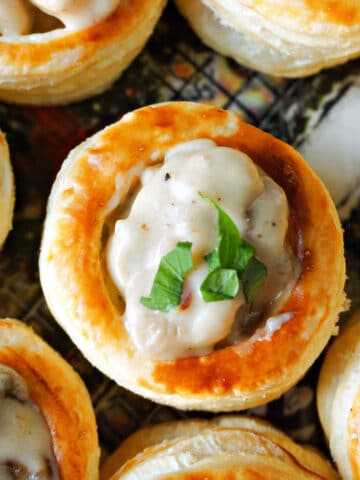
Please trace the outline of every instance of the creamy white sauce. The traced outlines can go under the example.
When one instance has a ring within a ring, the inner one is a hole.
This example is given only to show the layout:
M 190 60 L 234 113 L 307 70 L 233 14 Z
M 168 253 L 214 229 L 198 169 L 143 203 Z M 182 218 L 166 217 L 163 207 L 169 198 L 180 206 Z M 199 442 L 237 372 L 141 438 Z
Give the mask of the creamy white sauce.
M 266 321 L 265 329 L 265 333 L 264 337 L 261 338 L 261 340 L 271 340 L 272 337 L 274 333 L 280 329 L 284 323 L 288 322 L 293 317 L 293 313 L 291 312 L 287 312 L 274 316 L 269 317 Z
M 1 480 L 25 479 L 30 480 L 59 480 L 57 465 L 54 455 L 50 433 L 47 425 L 37 406 L 30 401 L 26 384 L 23 378 L 13 370 L 0 364 L 0 476 Z
M 0 0 L 0 34 L 4 36 L 23 35 L 29 33 L 31 28 L 31 16 L 29 11 L 25 4 L 24 0 Z
M 94 25 L 111 15 L 119 5 L 120 0 L 30 0 L 32 4 L 39 8 L 41 11 L 58 19 L 70 30 L 76 30 Z M 0 32 L 3 36 L 24 35 L 30 33 L 34 17 L 34 13 L 26 4 L 25 0 L 0 0 Z
M 75 30 L 93 25 L 107 17 L 116 9 L 120 2 L 120 0 L 31 0 L 33 4 L 40 8 L 44 12 L 57 18 L 63 22 L 66 27 Z
M 128 218 L 116 221 L 114 234 L 110 238 L 107 253 L 108 270 L 114 282 L 126 301 L 124 319 L 125 325 L 136 348 L 144 354 L 154 358 L 171 359 L 203 354 L 210 352 L 218 342 L 230 337 L 234 340 L 234 324 L 243 320 L 248 310 L 241 290 L 234 300 L 207 303 L 201 298 L 200 287 L 209 269 L 203 257 L 216 248 L 218 240 L 217 211 L 199 196 L 199 191 L 204 193 L 215 200 L 230 216 L 246 240 L 256 247 L 256 256 L 267 266 L 269 275 L 254 304 L 255 311 L 263 311 L 283 297 L 296 281 L 296 261 L 286 241 L 288 222 L 288 209 L 286 197 L 281 188 L 268 177 L 244 154 L 236 150 L 218 146 L 210 140 L 198 140 L 179 145 L 167 152 L 164 163 L 161 167 L 148 169 L 142 176 L 142 186 L 133 203 Z M 150 310 L 142 305 L 139 300 L 141 296 L 148 296 L 161 259 L 181 241 L 191 241 L 194 268 L 186 278 L 182 297 L 185 301 L 186 308 L 176 308 L 167 313 Z

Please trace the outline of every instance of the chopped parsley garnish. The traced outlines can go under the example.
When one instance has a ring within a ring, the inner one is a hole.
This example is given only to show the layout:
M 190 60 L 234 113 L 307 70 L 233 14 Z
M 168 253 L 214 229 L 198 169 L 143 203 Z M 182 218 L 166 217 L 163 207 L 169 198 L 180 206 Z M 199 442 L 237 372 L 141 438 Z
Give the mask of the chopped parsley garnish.
M 200 196 L 217 210 L 218 214 L 218 245 L 216 249 L 205 256 L 208 266 L 209 273 L 201 285 L 201 291 L 204 301 L 209 302 L 235 298 L 241 286 L 247 303 L 252 305 L 257 295 L 267 276 L 267 269 L 259 260 L 254 257 L 255 252 L 255 248 L 242 239 L 241 235 L 237 227 L 230 217 L 226 214 L 216 202 L 200 192 Z
M 203 298 L 206 302 L 218 301 L 230 299 L 235 297 L 239 289 L 239 282 L 237 272 L 232 269 L 220 268 L 211 271 L 201 285 L 201 291 Z
M 200 286 L 201 293 L 205 302 L 221 301 L 235 298 L 241 287 L 247 303 L 252 305 L 259 291 L 267 277 L 267 268 L 255 256 L 255 248 L 243 239 L 237 227 L 230 217 L 226 214 L 216 202 L 204 194 L 199 195 L 217 210 L 218 216 L 218 244 L 215 250 L 207 254 L 205 258 L 208 264 L 208 274 Z M 147 308 L 164 312 L 168 312 L 180 305 L 183 287 L 186 276 L 193 268 L 193 261 L 191 251 L 192 244 L 188 242 L 178 242 L 176 247 L 161 259 L 158 270 L 155 276 L 149 297 L 141 297 L 140 302 Z
M 191 252 L 192 243 L 188 242 L 178 242 L 176 247 L 163 257 L 160 262 L 159 267 L 154 280 L 149 297 L 141 297 L 140 302 L 146 307 L 153 310 L 158 310 L 164 312 L 168 312 L 179 305 L 181 301 L 181 296 L 186 275 L 193 267 L 193 262 Z

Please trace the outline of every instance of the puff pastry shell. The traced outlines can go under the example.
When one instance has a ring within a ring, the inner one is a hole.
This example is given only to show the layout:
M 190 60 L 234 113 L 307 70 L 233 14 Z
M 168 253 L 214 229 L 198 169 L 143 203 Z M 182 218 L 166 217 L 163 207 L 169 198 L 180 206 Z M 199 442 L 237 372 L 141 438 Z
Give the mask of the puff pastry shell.
M 249 67 L 273 75 L 292 77 L 298 77 L 313 74 L 324 68 L 341 63 L 360 55 L 360 3 L 356 0 L 335 0 L 330 2 L 321 0 L 294 0 L 290 3 L 284 0 L 176 0 L 178 8 L 205 43 L 221 53 L 229 56 Z
M 300 447 L 284 434 L 266 422 L 252 418 L 236 416 L 220 417 L 210 421 L 202 420 L 193 420 L 165 423 L 142 429 L 127 439 L 104 464 L 100 476 L 101 480 L 114 480 L 138 478 L 151 479 L 179 478 L 188 479 L 240 479 L 244 480 L 267 479 L 287 479 L 291 478 L 302 479 L 337 479 L 337 475 L 328 462 L 315 451 L 306 447 Z M 121 469 L 116 471 L 122 465 Z
M 37 405 L 46 421 L 51 434 L 55 456 L 58 464 L 60 478 L 64 480 L 85 479 L 96 480 L 98 476 L 99 451 L 95 418 L 88 392 L 80 378 L 70 366 L 51 348 L 30 329 L 20 322 L 12 319 L 0 319 L 0 364 L 8 366 L 17 372 L 26 382 L 31 400 Z
M 354 316 L 353 320 L 335 340 L 328 352 L 319 377 L 317 402 L 320 419 L 329 443 L 331 452 L 344 479 L 353 480 L 360 478 L 360 311 Z
M 1 248 L 12 225 L 13 212 L 14 206 L 14 184 L 12 171 L 9 156 L 9 149 L 4 135 L 0 130 L 0 248 Z
M 259 405 L 279 396 L 297 381 L 314 361 L 333 334 L 339 311 L 343 302 L 344 267 L 342 231 L 334 205 L 323 185 L 296 151 L 284 143 L 245 123 L 235 114 L 210 106 L 185 102 L 174 102 L 140 109 L 126 115 L 121 120 L 90 138 L 70 153 L 57 177 L 49 200 L 40 256 L 40 276 L 45 297 L 54 316 L 89 360 L 120 385 L 155 401 L 186 409 L 226 411 Z M 207 355 L 161 362 L 145 358 L 130 341 L 122 319 L 123 308 L 109 286 L 102 253 L 105 221 L 112 210 L 125 206 L 129 184 L 134 183 L 145 167 L 160 161 L 171 146 L 199 138 L 210 138 L 220 145 L 235 148 L 244 152 L 284 189 L 289 201 L 290 213 L 289 241 L 301 264 L 301 275 L 294 289 L 277 313 L 292 312 L 291 318 L 267 339 L 264 326 L 259 327 L 249 339 L 238 344 L 216 350 Z
M 139 52 L 152 32 L 165 4 L 165 0 L 138 0 L 126 1 L 122 0 L 113 14 L 92 26 L 74 31 L 64 28 L 42 33 L 13 37 L 0 37 L 0 99 L 14 103 L 41 105 L 46 104 L 64 104 L 83 99 L 104 91 L 128 65 Z

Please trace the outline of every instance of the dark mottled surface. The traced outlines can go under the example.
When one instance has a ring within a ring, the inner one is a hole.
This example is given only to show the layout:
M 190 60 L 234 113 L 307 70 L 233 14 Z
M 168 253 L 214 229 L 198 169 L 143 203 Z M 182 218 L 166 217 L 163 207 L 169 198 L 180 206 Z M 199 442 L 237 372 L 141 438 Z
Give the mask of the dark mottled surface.
M 7 134 L 15 172 L 17 195 L 14 227 L 0 256 L 0 316 L 17 317 L 33 327 L 79 371 L 89 388 L 97 414 L 100 438 L 104 453 L 115 448 L 121 439 L 143 424 L 198 414 L 189 414 L 156 405 L 118 387 L 89 365 L 52 318 L 44 302 L 39 284 L 37 264 L 42 225 L 48 193 L 57 171 L 69 150 L 88 136 L 121 117 L 125 112 L 150 103 L 179 99 L 207 102 L 239 112 L 248 121 L 295 145 L 301 143 L 306 133 L 312 115 L 320 110 L 319 121 L 359 72 L 359 60 L 303 80 L 284 80 L 258 74 L 216 54 L 204 46 L 183 22 L 174 7 L 170 4 L 146 49 L 114 86 L 102 95 L 84 102 L 61 108 L 44 108 L 13 106 L 0 104 L 0 126 Z M 270 419 L 300 441 L 310 442 L 323 448 L 324 444 L 315 409 L 314 389 L 320 365 L 318 361 L 300 383 L 278 400 L 250 412 Z M 348 268 L 347 291 L 354 308 L 360 304 L 360 208 L 356 208 L 344 226 Z

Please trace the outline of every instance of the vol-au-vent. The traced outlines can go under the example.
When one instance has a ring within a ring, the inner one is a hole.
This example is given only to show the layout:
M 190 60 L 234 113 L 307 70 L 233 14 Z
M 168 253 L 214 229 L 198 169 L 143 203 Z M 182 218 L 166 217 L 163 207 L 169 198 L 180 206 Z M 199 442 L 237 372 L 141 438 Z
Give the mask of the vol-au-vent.
M 100 473 L 100 480 L 171 479 L 198 480 L 202 479 L 221 480 L 235 479 L 244 480 L 278 480 L 294 478 L 304 480 L 308 479 L 337 480 L 338 476 L 328 461 L 316 451 L 296 444 L 286 435 L 266 422 L 258 419 L 242 416 L 229 415 L 216 417 L 211 420 L 197 419 L 168 422 L 145 427 L 139 430 L 125 440 L 112 455 L 106 459 Z
M 360 448 L 360 311 L 357 311 L 334 340 L 328 351 L 320 373 L 317 391 L 317 403 L 320 420 L 329 444 L 330 451 L 344 480 L 355 480 L 359 478 L 360 472 L 360 458 L 359 454 Z
M 0 319 L 0 480 L 66 480 L 75 479 L 98 480 L 99 450 L 95 418 L 90 398 L 82 381 L 69 364 L 28 327 L 20 322 L 12 319 Z
M 333 333 L 344 298 L 344 263 L 342 233 L 336 210 L 325 188 L 297 152 L 282 142 L 243 122 L 236 114 L 209 106 L 185 102 L 176 102 L 146 107 L 127 114 L 119 121 L 90 138 L 70 153 L 56 179 L 49 200 L 40 256 L 41 283 L 49 306 L 55 317 L 90 361 L 119 384 L 156 401 L 184 408 L 231 410 L 258 405 L 278 396 L 297 381 L 320 353 Z
M 77 1 L 65 0 L 2 0 L 0 6 L 0 99 L 8 102 L 39 105 L 56 104 L 65 104 L 83 99 L 102 92 L 115 80 L 141 50 L 152 32 L 165 4 L 165 0 L 81 0 Z
M 337 65 L 360 55 L 360 5 L 358 0 L 294 0 L 290 2 L 285 0 L 176 0 L 177 7 L 204 42 L 222 54 L 230 56 L 240 63 L 271 75 L 290 77 L 301 77 L 315 73 L 322 69 Z

